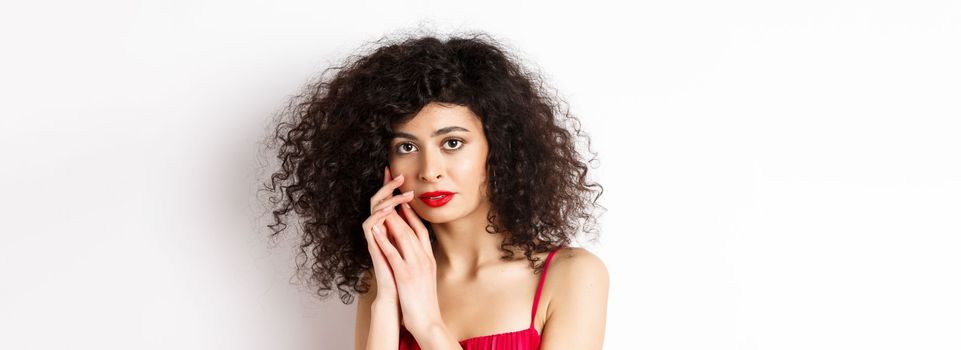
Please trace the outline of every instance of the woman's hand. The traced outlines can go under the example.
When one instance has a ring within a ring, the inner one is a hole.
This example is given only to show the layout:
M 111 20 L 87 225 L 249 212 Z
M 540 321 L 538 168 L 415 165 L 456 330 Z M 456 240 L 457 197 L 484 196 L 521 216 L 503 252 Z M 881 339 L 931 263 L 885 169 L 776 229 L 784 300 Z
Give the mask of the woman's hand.
M 397 196 L 387 200 L 391 203 L 386 203 L 374 209 L 389 207 L 389 213 L 381 221 L 386 224 L 386 231 L 380 229 L 381 226 L 375 225 L 374 237 L 379 248 L 389 264 L 398 295 L 404 325 L 415 338 L 426 337 L 432 326 L 443 326 L 437 295 L 436 278 L 436 266 L 428 231 L 426 227 L 407 202 L 413 200 L 413 192 L 405 197 Z M 399 176 L 390 186 L 390 190 L 404 182 L 403 176 Z M 401 204 L 402 217 L 396 214 L 392 207 L 398 203 Z M 386 169 L 386 176 L 390 175 L 389 169 Z
M 392 196 L 393 190 L 399 187 L 402 182 L 402 178 L 390 180 L 389 169 L 385 168 L 384 182 L 382 187 L 371 198 L 371 215 L 361 224 L 368 244 L 368 249 L 372 259 L 377 288 L 376 299 L 396 305 L 399 301 L 396 284 L 389 264 L 382 250 L 373 235 L 377 232 L 386 232 L 386 228 L 383 223 L 386 218 L 397 215 L 393 207 L 398 204 L 408 201 L 413 197 L 411 192 L 405 195 Z

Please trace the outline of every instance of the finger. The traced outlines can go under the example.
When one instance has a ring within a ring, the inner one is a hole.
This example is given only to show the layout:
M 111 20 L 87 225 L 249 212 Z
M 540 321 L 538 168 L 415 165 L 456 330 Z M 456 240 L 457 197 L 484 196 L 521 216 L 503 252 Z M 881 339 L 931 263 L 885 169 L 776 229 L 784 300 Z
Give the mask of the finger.
M 362 224 L 364 233 L 368 246 L 368 248 L 373 258 L 377 257 L 379 250 L 373 236 L 375 232 L 386 232 L 386 227 L 380 224 L 385 217 L 390 214 L 389 211 L 383 212 L 383 211 L 371 216 L 363 225 Z
M 415 242 L 416 239 L 410 226 L 398 215 L 391 214 L 384 219 L 391 237 L 394 239 L 404 259 L 409 262 L 416 262 L 421 260 L 423 256 L 422 248 L 418 242 Z
M 403 203 L 401 206 L 401 211 L 409 226 L 412 228 L 425 251 L 432 255 L 432 249 L 429 237 L 429 231 L 408 203 Z
M 404 180 L 403 174 L 399 174 L 395 179 L 389 181 L 371 197 L 371 204 L 372 212 L 375 207 L 379 206 L 379 203 L 386 199 L 390 197 L 394 190 L 402 184 Z
M 379 229 L 384 230 L 385 228 L 380 224 L 384 218 L 391 214 L 391 207 L 386 207 L 377 211 L 367 218 L 362 224 L 363 229 L 365 233 L 371 232 L 374 227 L 380 226 Z
M 399 195 L 393 196 L 384 200 L 380 204 L 372 210 L 375 211 L 382 210 L 386 208 L 392 208 L 399 204 L 413 199 L 413 191 L 409 191 Z
M 387 237 L 387 233 L 380 231 L 376 231 L 373 235 L 379 247 L 387 259 L 392 270 L 396 273 L 403 273 L 403 268 L 405 264 L 402 257 L 398 251 L 388 239 Z
M 371 207 L 376 206 L 378 202 L 392 195 L 393 191 L 401 186 L 405 179 L 401 173 L 395 177 L 391 179 L 386 181 L 382 187 L 371 197 Z
M 377 222 L 383 217 L 390 214 L 393 207 L 388 205 L 384 206 L 376 210 L 366 219 L 362 222 L 362 226 L 366 229 L 370 229 L 372 225 L 373 225 Z
M 383 185 L 385 185 L 389 183 L 390 179 L 392 179 L 390 175 L 389 166 L 385 166 L 384 171 Z
M 375 265 L 375 271 L 379 273 L 376 269 L 383 269 L 389 267 L 383 254 L 383 253 L 376 243 L 376 238 L 374 237 L 374 233 L 377 229 L 371 229 L 369 230 L 365 230 L 364 234 L 367 240 L 368 248 L 369 252 L 371 256 L 373 265 Z
M 362 226 L 364 231 L 364 234 L 367 241 L 369 251 L 371 255 L 373 264 L 375 265 L 375 271 L 379 274 L 384 273 L 388 273 L 391 271 L 388 263 L 382 251 L 379 247 L 374 236 L 374 232 L 383 232 L 382 228 L 377 227 L 381 225 L 374 225 L 380 220 L 390 214 L 390 211 L 379 211 L 367 219 Z
M 415 217 L 412 221 L 407 210 L 408 203 L 402 203 L 399 216 L 403 220 L 400 220 L 406 228 L 410 230 L 408 234 L 410 240 L 410 244 L 416 249 L 412 249 L 412 254 L 417 256 L 418 261 L 427 261 L 432 254 L 430 251 L 430 245 L 425 245 L 421 239 L 421 235 L 414 226 L 413 221 L 420 220 Z
M 384 216 L 379 216 L 375 223 L 375 227 L 379 228 L 383 232 L 388 232 L 388 229 L 385 223 L 388 217 L 399 217 L 394 209 L 397 204 L 407 203 L 413 199 L 412 191 L 407 193 L 407 197 L 400 195 L 394 197 L 388 203 L 384 203 L 382 208 L 379 208 L 378 211 L 385 211 L 389 214 Z M 407 256 L 407 250 L 402 250 L 401 252 L 403 256 Z M 388 239 L 394 239 L 393 235 L 388 235 Z M 403 228 L 395 227 L 394 230 L 399 230 Z M 404 249 L 399 247 L 397 248 Z

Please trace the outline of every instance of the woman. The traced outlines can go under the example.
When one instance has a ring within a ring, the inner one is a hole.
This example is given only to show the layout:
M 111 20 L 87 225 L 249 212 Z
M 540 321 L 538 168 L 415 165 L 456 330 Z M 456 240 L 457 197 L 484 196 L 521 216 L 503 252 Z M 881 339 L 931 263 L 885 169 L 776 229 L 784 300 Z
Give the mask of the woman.
M 485 34 L 441 40 L 430 35 L 392 42 L 378 41 L 371 53 L 352 57 L 342 66 L 329 69 L 285 110 L 286 119 L 275 130 L 282 168 L 272 175 L 267 188 L 278 193 L 273 236 L 287 227 L 283 220 L 291 210 L 303 218 L 300 269 L 309 265 L 310 280 L 318 284 L 318 293 L 325 298 L 335 284 L 345 304 L 359 294 L 355 336 L 356 349 L 495 349 L 601 349 L 604 331 L 609 277 L 603 261 L 585 249 L 568 247 L 579 228 L 596 236 L 594 210 L 603 187 L 586 179 L 588 169 L 576 148 L 576 136 L 583 136 L 576 118 L 561 109 L 560 99 L 546 93 L 541 76 L 524 69 L 504 48 Z

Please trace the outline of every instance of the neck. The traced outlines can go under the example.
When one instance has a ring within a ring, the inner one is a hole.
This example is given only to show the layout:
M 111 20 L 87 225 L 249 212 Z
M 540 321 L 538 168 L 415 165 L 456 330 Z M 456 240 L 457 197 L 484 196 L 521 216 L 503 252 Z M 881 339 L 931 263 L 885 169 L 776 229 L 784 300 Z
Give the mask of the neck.
M 431 224 L 437 241 L 434 251 L 434 255 L 437 266 L 438 275 L 467 277 L 476 274 L 481 268 L 497 263 L 500 259 L 502 252 L 500 246 L 506 236 L 504 232 L 493 234 L 486 232 L 487 220 L 487 215 L 490 210 L 488 206 L 483 206 L 469 215 L 450 222 Z

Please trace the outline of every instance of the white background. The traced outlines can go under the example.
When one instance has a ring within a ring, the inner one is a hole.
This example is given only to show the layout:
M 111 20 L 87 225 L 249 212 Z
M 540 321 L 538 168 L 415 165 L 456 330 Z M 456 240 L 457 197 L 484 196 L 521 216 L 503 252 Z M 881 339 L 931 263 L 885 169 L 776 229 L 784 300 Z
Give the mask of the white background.
M 289 244 L 270 245 L 256 226 L 250 193 L 257 174 L 249 170 L 270 116 L 311 77 L 367 42 L 401 30 L 422 27 L 442 31 L 484 30 L 501 39 L 548 77 L 581 119 L 601 160 L 596 176 L 604 187 L 601 242 L 583 245 L 604 259 L 612 275 L 605 349 L 961 349 L 961 123 L 961 3 L 954 1 L 655 1 L 627 4 L 487 1 L 458 4 L 436 1 L 341 2 L 193 1 L 27 1 L 0 5 L 0 183 L 4 187 L 0 207 L 0 349 L 351 349 L 354 311 L 334 297 L 323 303 L 289 281 L 293 262 Z

